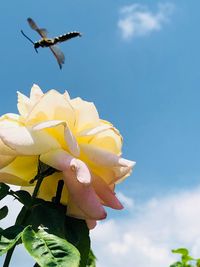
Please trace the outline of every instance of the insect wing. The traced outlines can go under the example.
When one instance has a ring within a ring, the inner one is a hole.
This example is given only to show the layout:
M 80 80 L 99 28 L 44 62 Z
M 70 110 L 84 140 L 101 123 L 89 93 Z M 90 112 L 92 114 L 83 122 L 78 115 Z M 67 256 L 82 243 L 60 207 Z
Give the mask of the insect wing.
M 39 28 L 37 31 L 42 38 L 46 38 L 48 33 L 48 31 L 44 28 Z
M 35 23 L 33 19 L 29 18 L 27 20 L 31 28 L 37 32 L 38 32 L 38 33 L 42 38 L 46 38 L 47 36 L 47 30 L 42 28 L 39 28 L 36 23 Z
M 28 18 L 27 20 L 30 26 L 33 30 L 37 31 L 38 28 L 39 30 L 39 28 L 33 20 L 34 19 Z
M 56 58 L 59 65 L 60 69 L 62 68 L 62 63 L 63 65 L 65 61 L 65 57 L 63 53 L 58 46 L 54 45 L 49 47 L 52 52 Z

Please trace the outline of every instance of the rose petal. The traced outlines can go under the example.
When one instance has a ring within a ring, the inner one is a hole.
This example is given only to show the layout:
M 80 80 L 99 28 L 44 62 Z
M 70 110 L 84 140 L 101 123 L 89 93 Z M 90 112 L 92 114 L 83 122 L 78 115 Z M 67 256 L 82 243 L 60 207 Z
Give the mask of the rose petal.
M 64 94 L 63 92 L 63 96 L 68 102 L 70 100 L 70 96 L 68 92 L 65 90 Z
M 0 158 L 0 169 L 10 164 L 15 158 L 15 156 L 11 156 L 1 155 Z
M 103 199 L 104 205 L 105 205 L 118 210 L 123 209 L 123 206 L 112 191 L 106 183 L 99 177 L 95 175 L 93 175 L 93 179 L 92 184 L 95 190 L 95 191 L 100 198 L 102 201 Z
M 26 117 L 35 104 L 39 101 L 44 94 L 43 93 L 39 86 L 38 86 L 35 84 L 34 84 L 31 89 L 30 96 L 30 98 L 29 98 L 23 94 L 18 91 L 17 93 L 18 95 L 18 102 L 17 106 L 20 114 L 24 117 Z
M 30 180 L 34 178 L 37 175 L 38 158 L 37 156 L 31 156 L 19 157 L 18 155 L 18 157 L 5 167 L 0 169 L 0 181 L 2 181 L 6 183 L 18 185 L 29 185 Z
M 3 154 L 3 156 L 12 156 L 12 157 L 17 155 L 16 151 L 7 146 L 3 143 L 1 139 L 0 140 L 0 158 Z
M 40 156 L 40 161 L 41 161 L 46 164 L 58 170 L 62 171 L 67 169 L 70 168 L 70 163 L 73 158 L 72 156 L 65 151 L 61 149 L 56 149 L 58 150 L 53 150 L 48 152 L 41 155 Z
M 65 139 L 67 144 L 69 148 L 69 150 L 73 156 L 78 157 L 79 157 L 80 153 L 80 149 L 75 137 L 72 133 L 69 127 L 66 126 L 68 125 L 66 125 L 64 133 Z
M 115 176 L 111 182 L 112 183 L 119 183 L 123 181 L 126 177 L 130 176 L 134 167 L 136 163 L 137 162 L 132 162 L 132 165 L 127 167 L 120 167 L 114 168 Z
M 65 185 L 66 185 L 69 192 L 71 198 L 76 205 L 90 218 L 96 220 L 100 220 L 105 218 L 106 217 L 106 213 L 97 196 L 94 190 L 90 185 L 86 186 L 78 181 L 76 178 L 73 170 L 69 171 L 68 170 L 63 172 Z
M 56 120 L 52 120 L 48 121 L 45 121 L 40 123 L 33 126 L 33 130 L 39 130 L 56 127 L 56 126 L 63 125 L 64 127 L 64 134 L 65 140 L 67 144 L 67 146 L 70 152 L 73 156 L 78 157 L 80 153 L 80 151 L 79 146 L 76 140 L 76 139 L 67 125 L 68 124 L 64 121 Z
M 30 155 L 38 155 L 42 153 L 44 153 L 50 150 L 55 149 L 60 147 L 60 144 L 52 137 L 45 132 L 33 131 L 32 130 L 25 127 L 17 126 L 19 127 L 13 126 L 15 127 L 7 127 L 9 128 L 4 127 L 0 127 L 0 137 L 4 143 L 12 149 L 17 150 L 15 151 L 19 154 Z
M 18 110 L 20 115 L 25 116 L 27 115 L 29 111 L 31 106 L 31 102 L 29 98 L 23 94 L 18 91 L 17 90 L 18 100 L 18 105 L 17 103 Z
M 108 129 L 98 133 L 99 134 L 94 135 L 90 142 L 90 146 L 91 145 L 110 152 L 119 156 L 121 155 L 122 143 L 122 137 L 120 134 L 113 126 L 106 123 L 103 124 L 105 127 L 106 125 L 111 127 Z
M 7 127 L 10 125 L 11 126 L 15 126 L 17 127 L 19 125 L 20 117 L 18 114 L 10 113 L 9 113 L 2 115 L 0 118 L 0 128 Z
M 90 184 L 91 182 L 91 175 L 89 170 L 86 164 L 82 161 L 78 159 L 73 158 L 70 164 L 70 168 L 72 168 L 74 170 L 75 174 L 76 177 L 79 182 L 85 184 Z
M 84 220 L 88 219 L 88 215 L 85 214 L 74 202 L 70 197 L 70 195 L 68 200 L 67 207 L 67 214 L 68 216 Z
M 70 128 L 72 130 L 75 124 L 75 113 L 73 108 L 71 105 L 70 101 L 68 101 L 64 98 L 62 94 L 61 94 L 55 90 L 51 90 L 44 94 L 43 96 L 40 100 L 32 109 L 26 119 L 26 123 L 30 125 L 31 125 L 42 122 L 48 120 L 57 120 L 66 121 Z
M 88 160 L 97 165 L 101 165 L 107 167 L 121 166 L 126 167 L 133 166 L 134 162 L 130 161 L 129 161 L 118 156 L 117 155 L 102 149 L 95 147 L 91 145 L 84 144 L 80 144 L 80 147 L 82 151 L 87 158 Z
M 87 224 L 89 230 L 90 230 L 94 229 L 97 224 L 96 220 L 86 220 L 86 224 Z
M 76 99 L 71 99 L 70 103 L 71 103 L 75 111 L 76 115 L 76 131 L 77 133 L 86 129 L 93 128 L 99 125 L 99 116 L 95 106 L 93 103 L 85 101 L 80 98 L 74 98 Z
M 36 84 L 33 84 L 32 89 L 31 87 L 30 98 L 32 103 L 34 104 L 38 102 L 42 97 L 44 94 L 40 87 Z
M 52 167 L 61 171 L 67 171 L 71 172 L 72 169 L 73 171 L 73 176 L 81 183 L 86 184 L 86 185 L 91 183 L 91 175 L 89 170 L 86 164 L 80 160 L 73 157 L 65 151 L 61 149 L 51 151 L 40 156 L 40 160 L 46 164 Z
M 102 125 L 98 126 L 94 128 L 84 130 L 78 133 L 77 136 L 90 136 L 98 134 L 104 131 L 112 128 L 112 126 L 110 125 Z
M 29 181 L 26 181 L 17 176 L 13 174 L 3 173 L 5 172 L 0 172 L 0 182 L 6 183 L 11 185 L 22 186 L 27 186 L 29 185 Z
M 55 127 L 59 125 L 63 125 L 64 127 L 66 126 L 66 122 L 59 120 L 49 120 L 51 121 L 47 120 L 49 121 L 45 121 L 37 124 L 32 127 L 33 130 L 41 130 L 49 128 L 51 128 Z

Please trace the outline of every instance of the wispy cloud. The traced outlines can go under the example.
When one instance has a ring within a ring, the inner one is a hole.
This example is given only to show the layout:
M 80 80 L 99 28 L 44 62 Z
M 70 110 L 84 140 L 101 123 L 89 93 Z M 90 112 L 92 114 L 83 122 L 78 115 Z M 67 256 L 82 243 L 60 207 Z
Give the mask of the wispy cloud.
M 134 200 L 132 198 L 128 197 L 121 192 L 117 192 L 117 196 L 124 206 L 125 209 L 129 209 L 128 210 L 133 208 L 134 206 Z
M 157 10 L 156 12 L 152 12 L 148 7 L 140 4 L 135 3 L 131 5 L 125 6 L 120 9 L 120 18 L 118 22 L 118 26 L 121 32 L 122 38 L 128 40 L 126 39 L 130 39 L 134 37 L 144 36 L 149 34 L 155 31 L 157 31 L 161 30 L 164 24 L 169 21 L 170 17 L 174 10 L 174 5 L 171 3 L 163 3 L 158 5 Z
M 97 267 L 117 267 L 126 266 L 149 267 L 159 267 L 168 266 L 178 258 L 171 254 L 171 249 L 184 246 L 189 248 L 194 257 L 200 257 L 200 226 L 200 188 L 192 191 L 184 192 L 160 198 L 155 198 L 141 205 L 133 204 L 132 213 L 128 218 L 108 220 L 99 224 L 92 232 L 93 246 L 98 259 Z

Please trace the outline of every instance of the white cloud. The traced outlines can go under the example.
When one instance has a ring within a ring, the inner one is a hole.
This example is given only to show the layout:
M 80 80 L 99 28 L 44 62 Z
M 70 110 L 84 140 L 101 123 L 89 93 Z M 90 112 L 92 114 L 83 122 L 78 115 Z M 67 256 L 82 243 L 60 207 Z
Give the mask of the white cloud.
M 143 5 L 139 4 L 134 4 L 122 7 L 120 10 L 120 18 L 118 22 L 118 26 L 124 39 L 130 39 L 134 37 L 143 36 L 147 35 L 154 31 L 158 31 L 162 29 L 163 25 L 168 21 L 174 9 L 174 5 L 171 3 L 163 3 L 158 5 L 158 11 L 153 13 L 150 9 Z
M 134 200 L 131 198 L 126 196 L 121 192 L 117 192 L 117 196 L 122 203 L 125 209 L 130 209 L 134 207 Z
M 187 192 L 180 192 L 176 194 L 160 198 L 155 198 L 141 205 L 135 204 L 133 211 L 128 218 L 108 220 L 99 224 L 92 232 L 92 242 L 95 254 L 97 255 L 98 261 L 97 267 L 118 267 L 125 266 L 130 267 L 134 266 L 141 267 L 168 267 L 173 261 L 177 260 L 177 256 L 172 255 L 171 249 L 182 247 L 188 247 L 194 257 L 200 257 L 200 188 L 193 191 Z

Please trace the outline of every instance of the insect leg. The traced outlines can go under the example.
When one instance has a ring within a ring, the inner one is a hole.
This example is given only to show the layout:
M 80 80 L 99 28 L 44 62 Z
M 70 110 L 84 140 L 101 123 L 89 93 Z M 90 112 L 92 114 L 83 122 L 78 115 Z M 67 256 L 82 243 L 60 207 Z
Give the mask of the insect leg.
M 24 36 L 26 38 L 33 44 L 35 43 L 21 30 L 21 32 Z

